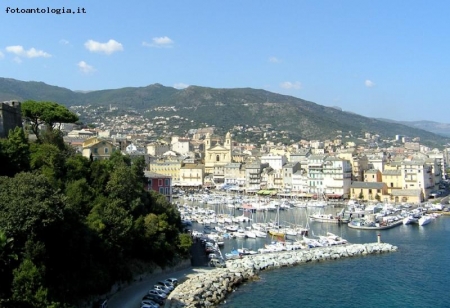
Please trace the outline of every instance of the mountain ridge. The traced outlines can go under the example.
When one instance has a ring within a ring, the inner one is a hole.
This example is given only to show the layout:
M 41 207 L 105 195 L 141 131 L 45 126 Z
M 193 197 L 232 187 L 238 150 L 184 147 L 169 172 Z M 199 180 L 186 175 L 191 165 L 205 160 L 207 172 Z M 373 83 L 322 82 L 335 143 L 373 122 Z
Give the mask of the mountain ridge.
M 369 118 L 351 112 L 343 111 L 335 107 L 328 107 L 299 98 L 270 92 L 262 89 L 246 88 L 212 88 L 192 85 L 184 89 L 177 89 L 157 83 L 141 87 L 129 87 L 91 91 L 83 93 L 56 86 L 48 85 L 42 82 L 29 81 L 25 82 L 9 78 L 0 78 L 0 101 L 15 99 L 22 101 L 27 99 L 54 101 L 68 107 L 76 105 L 107 106 L 112 106 L 146 115 L 150 118 L 156 116 L 169 116 L 177 115 L 191 119 L 196 123 L 202 123 L 228 130 L 237 125 L 259 126 L 266 124 L 272 124 L 273 128 L 284 133 L 289 138 L 298 140 L 303 139 L 334 139 L 342 134 L 346 135 L 350 133 L 356 137 L 361 137 L 367 132 L 391 139 L 397 134 L 420 138 L 422 143 L 437 147 L 449 142 L 450 139 L 419 128 L 405 125 L 398 121 L 393 120 Z M 157 107 L 173 107 L 173 109 L 161 111 Z

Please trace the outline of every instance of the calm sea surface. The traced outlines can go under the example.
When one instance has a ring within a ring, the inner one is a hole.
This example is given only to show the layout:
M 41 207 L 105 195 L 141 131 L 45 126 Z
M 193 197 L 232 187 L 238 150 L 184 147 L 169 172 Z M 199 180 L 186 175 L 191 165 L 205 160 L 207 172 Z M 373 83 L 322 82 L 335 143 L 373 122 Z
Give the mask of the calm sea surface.
M 293 267 L 260 272 L 260 280 L 241 285 L 236 291 L 228 296 L 226 302 L 220 307 L 425 307 L 450 307 L 450 217 L 442 216 L 425 226 L 411 225 L 406 226 L 402 225 L 393 229 L 378 231 L 357 230 L 331 224 L 312 222 L 308 225 L 315 235 L 325 235 L 327 231 L 341 236 L 351 243 L 362 243 L 375 242 L 380 232 L 382 241 L 398 246 L 398 252 L 315 263 L 309 263 Z M 245 247 L 257 250 L 269 239 L 235 239 L 227 241 L 223 251 L 228 252 L 233 248 Z M 280 212 L 280 224 L 284 221 L 306 225 L 306 212 L 303 208 Z M 336 208 L 327 210 L 335 213 Z M 273 214 L 266 219 L 274 219 Z

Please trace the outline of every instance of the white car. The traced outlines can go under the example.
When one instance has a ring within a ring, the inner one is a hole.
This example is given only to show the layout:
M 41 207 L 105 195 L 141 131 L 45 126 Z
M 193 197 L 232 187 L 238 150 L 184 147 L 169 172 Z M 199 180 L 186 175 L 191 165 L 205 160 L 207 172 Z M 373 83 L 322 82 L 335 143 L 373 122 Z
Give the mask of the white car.
M 159 290 L 167 294 L 168 294 L 172 291 L 170 289 L 164 286 L 160 285 L 154 285 L 154 287 L 152 287 L 156 290 Z
M 176 278 L 169 278 L 163 281 L 166 282 L 167 282 L 171 284 L 175 287 L 178 285 L 178 279 Z
M 158 285 L 164 286 L 167 287 L 171 292 L 174 288 L 173 284 L 170 283 L 165 281 L 164 281 L 159 281 L 155 284 Z
M 167 294 L 162 291 L 154 289 L 150 290 L 149 289 L 148 294 L 160 295 L 158 296 L 165 298 L 167 297 Z

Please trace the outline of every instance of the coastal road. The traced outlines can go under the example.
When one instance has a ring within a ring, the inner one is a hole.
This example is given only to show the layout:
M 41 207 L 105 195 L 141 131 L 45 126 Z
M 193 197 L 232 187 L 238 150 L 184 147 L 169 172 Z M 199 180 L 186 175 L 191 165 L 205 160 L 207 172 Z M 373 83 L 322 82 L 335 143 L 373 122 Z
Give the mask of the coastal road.
M 164 280 L 168 278 L 177 278 L 180 283 L 184 282 L 192 276 L 211 269 L 213 268 L 207 266 L 207 256 L 204 251 L 204 247 L 198 242 L 193 244 L 191 251 L 191 266 L 184 269 L 174 271 L 169 270 L 149 275 L 142 279 L 142 281 L 138 281 L 112 295 L 108 300 L 108 308 L 139 308 L 143 296 L 147 294 L 148 290 L 150 290 L 157 281 Z

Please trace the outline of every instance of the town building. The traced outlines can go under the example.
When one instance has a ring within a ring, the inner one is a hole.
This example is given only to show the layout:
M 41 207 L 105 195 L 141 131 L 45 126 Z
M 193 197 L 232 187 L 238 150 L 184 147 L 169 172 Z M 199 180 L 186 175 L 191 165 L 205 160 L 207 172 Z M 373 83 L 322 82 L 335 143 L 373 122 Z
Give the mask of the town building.
M 389 198 L 388 194 L 387 187 L 385 183 L 369 182 L 365 182 L 355 181 L 351 183 L 350 190 L 350 198 L 355 200 L 376 201 L 384 201 Z
M 85 140 L 82 144 L 82 155 L 87 158 L 93 160 L 99 160 L 108 159 L 111 155 L 117 148 L 113 144 L 113 143 L 105 139 L 94 136 Z
M 159 193 L 165 196 L 168 202 L 172 202 L 172 179 L 170 176 L 164 175 L 149 171 L 144 171 L 144 177 L 146 178 L 146 182 L 144 186 L 146 190 L 150 191 L 151 190 Z

